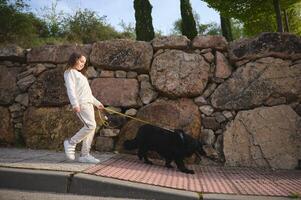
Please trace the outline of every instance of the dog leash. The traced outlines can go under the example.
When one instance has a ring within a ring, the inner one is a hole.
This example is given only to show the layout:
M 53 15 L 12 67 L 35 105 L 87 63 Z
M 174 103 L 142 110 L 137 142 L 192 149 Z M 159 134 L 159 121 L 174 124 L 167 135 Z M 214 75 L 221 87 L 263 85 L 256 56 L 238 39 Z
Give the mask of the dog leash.
M 125 117 L 141 122 L 147 124 L 152 125 L 158 127 L 159 127 L 159 126 L 155 124 L 148 121 L 144 120 L 125 114 L 122 113 L 108 108 L 104 108 L 104 110 L 110 113 L 114 113 L 122 116 Z M 98 109 L 98 114 L 100 118 L 100 122 L 101 124 L 102 125 L 106 127 L 110 127 L 108 122 L 107 119 L 102 119 L 106 117 L 101 117 L 100 111 Z M 174 130 L 166 128 L 163 128 L 161 125 L 160 128 L 173 132 L 174 132 Z

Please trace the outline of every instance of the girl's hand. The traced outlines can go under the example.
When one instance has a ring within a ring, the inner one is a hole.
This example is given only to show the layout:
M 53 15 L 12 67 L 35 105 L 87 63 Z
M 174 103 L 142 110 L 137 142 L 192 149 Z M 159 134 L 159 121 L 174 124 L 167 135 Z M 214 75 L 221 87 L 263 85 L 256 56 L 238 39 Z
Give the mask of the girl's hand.
M 77 113 L 80 112 L 80 107 L 77 106 L 73 108 L 73 111 Z
M 97 107 L 99 110 L 103 110 L 104 108 L 103 104 L 101 104 Z

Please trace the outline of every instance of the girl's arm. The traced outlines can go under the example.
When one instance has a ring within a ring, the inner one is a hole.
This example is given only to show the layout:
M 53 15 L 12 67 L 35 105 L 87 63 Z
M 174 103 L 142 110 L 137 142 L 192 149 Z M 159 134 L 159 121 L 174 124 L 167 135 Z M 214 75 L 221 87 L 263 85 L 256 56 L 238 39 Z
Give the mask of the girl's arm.
M 93 100 L 93 104 L 99 109 L 103 109 L 104 108 L 103 104 L 99 101 L 92 95 Z
M 73 70 L 71 70 L 66 73 L 64 73 L 64 77 L 65 83 L 67 89 L 67 93 L 71 104 L 73 108 L 78 107 L 79 107 L 79 105 L 75 92 L 75 74 L 71 71 Z

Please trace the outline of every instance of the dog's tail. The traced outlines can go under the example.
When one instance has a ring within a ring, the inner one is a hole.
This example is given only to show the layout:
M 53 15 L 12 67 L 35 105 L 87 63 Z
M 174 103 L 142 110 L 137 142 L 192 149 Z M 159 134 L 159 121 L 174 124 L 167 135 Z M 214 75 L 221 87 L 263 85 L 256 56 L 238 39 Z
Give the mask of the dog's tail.
M 138 148 L 138 143 L 136 138 L 132 140 L 126 140 L 123 144 L 124 148 L 128 150 L 133 150 Z

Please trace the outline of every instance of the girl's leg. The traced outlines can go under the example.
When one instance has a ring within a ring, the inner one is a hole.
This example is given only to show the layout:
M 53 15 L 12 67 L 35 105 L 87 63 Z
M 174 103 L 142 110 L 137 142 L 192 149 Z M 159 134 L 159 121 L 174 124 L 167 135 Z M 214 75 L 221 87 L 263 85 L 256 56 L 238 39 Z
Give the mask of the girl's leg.
M 85 140 L 86 140 L 87 136 L 89 138 L 87 141 L 83 142 L 82 151 L 83 149 L 85 154 L 88 150 L 88 154 L 90 149 L 90 148 L 93 138 L 96 126 L 95 118 L 94 113 L 94 108 L 92 104 L 88 103 L 86 104 L 82 104 L 80 107 L 80 112 L 78 113 L 77 114 L 81 121 L 83 122 L 84 126 L 70 139 L 71 143 L 77 144 L 82 141 Z

